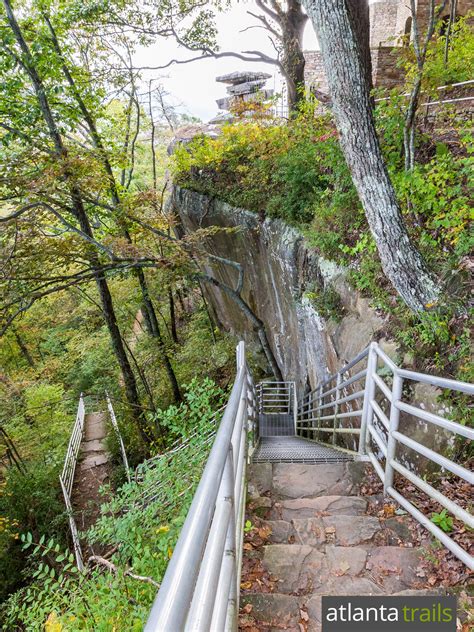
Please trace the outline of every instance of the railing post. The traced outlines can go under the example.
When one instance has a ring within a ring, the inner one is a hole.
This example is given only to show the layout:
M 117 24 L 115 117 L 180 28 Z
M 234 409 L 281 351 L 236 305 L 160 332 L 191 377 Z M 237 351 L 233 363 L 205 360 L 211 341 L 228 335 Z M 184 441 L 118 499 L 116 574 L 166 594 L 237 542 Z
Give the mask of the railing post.
M 396 440 L 392 434 L 398 430 L 400 411 L 396 405 L 396 402 L 400 400 L 402 395 L 403 379 L 395 371 L 393 377 L 392 398 L 390 412 L 386 462 L 385 466 L 384 487 L 384 494 L 387 494 L 387 490 L 393 486 L 394 469 L 391 463 L 395 456 L 396 444 Z
M 321 418 L 320 420 L 321 415 L 322 395 L 322 389 L 323 387 L 321 383 L 318 389 L 318 395 L 317 422 L 318 425 L 317 440 L 319 440 L 320 436 Z
M 245 365 L 245 345 L 244 341 L 240 341 L 237 346 L 236 349 L 236 360 L 237 368 L 238 370 Z
M 342 380 L 342 375 L 338 370 L 336 380 L 336 388 L 334 396 L 334 410 L 333 427 L 333 431 L 332 442 L 334 446 L 336 443 L 336 435 L 337 417 L 339 409 L 339 406 L 338 402 L 340 394 L 340 384 Z
M 363 405 L 361 420 L 361 424 L 359 440 L 359 454 L 364 456 L 367 452 L 368 427 L 372 422 L 373 411 L 370 403 L 375 394 L 375 383 L 373 376 L 377 369 L 377 362 L 376 343 L 370 343 L 367 359 L 367 371 L 365 385 Z
M 125 470 L 128 483 L 131 483 L 131 479 L 130 470 L 123 440 L 120 431 L 109 395 L 107 391 L 105 391 L 108 410 L 111 421 L 119 446 L 121 453 L 123 463 Z
M 294 419 L 295 437 L 298 433 L 297 431 L 298 413 L 298 406 L 296 388 L 296 382 L 292 382 L 293 392 L 293 401 Z

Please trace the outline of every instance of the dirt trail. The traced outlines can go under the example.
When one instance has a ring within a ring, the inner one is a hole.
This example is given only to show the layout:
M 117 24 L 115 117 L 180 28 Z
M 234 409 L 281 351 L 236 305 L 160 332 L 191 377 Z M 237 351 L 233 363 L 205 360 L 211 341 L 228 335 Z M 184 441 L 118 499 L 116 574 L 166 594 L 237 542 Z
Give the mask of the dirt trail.
M 85 414 L 84 436 L 81 446 L 73 484 L 72 501 L 77 526 L 80 531 L 86 530 L 95 523 L 100 514 L 100 506 L 105 500 L 104 496 L 100 494 L 99 490 L 102 485 L 109 482 L 111 471 L 110 456 L 107 450 L 106 440 L 107 434 L 107 414 L 103 412 Z

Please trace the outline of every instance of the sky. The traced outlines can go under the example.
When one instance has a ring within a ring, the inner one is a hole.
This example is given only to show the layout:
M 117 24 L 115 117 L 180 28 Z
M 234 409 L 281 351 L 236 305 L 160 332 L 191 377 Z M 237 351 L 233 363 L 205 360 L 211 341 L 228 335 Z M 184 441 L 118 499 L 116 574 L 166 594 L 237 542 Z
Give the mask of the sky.
M 276 67 L 268 64 L 247 62 L 229 57 L 220 59 L 208 59 L 180 65 L 173 65 L 165 70 L 144 72 L 143 79 L 162 77 L 161 83 L 170 94 L 169 100 L 183 112 L 196 116 L 206 122 L 218 113 L 216 99 L 226 96 L 226 85 L 215 81 L 216 76 L 242 70 L 260 70 L 271 74 L 272 78 L 268 80 L 266 87 L 280 91 L 282 83 Z M 256 7 L 252 2 L 233 2 L 231 10 L 217 16 L 218 39 L 221 51 L 230 51 L 259 50 L 273 56 L 274 51 L 265 31 L 261 29 L 242 30 L 257 22 L 245 12 Z M 160 66 L 175 58 L 185 59 L 193 55 L 178 47 L 173 40 L 159 40 L 155 45 L 140 49 L 135 53 L 135 66 Z M 303 48 L 313 50 L 318 47 L 316 37 L 310 23 L 306 26 Z

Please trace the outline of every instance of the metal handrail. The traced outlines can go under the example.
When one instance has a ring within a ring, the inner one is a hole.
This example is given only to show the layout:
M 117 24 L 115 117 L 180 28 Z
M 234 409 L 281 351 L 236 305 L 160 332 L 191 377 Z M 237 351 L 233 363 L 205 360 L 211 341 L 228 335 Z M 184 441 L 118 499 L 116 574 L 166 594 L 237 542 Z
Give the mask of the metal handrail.
M 61 476 L 69 495 L 71 494 L 76 464 L 84 429 L 85 409 L 83 394 L 81 392 L 75 421 L 71 434 L 65 459 L 64 465 Z
M 237 375 L 210 454 L 174 551 L 145 627 L 146 632 L 178 630 L 213 630 L 236 629 L 237 621 L 245 503 L 245 482 L 247 459 L 249 373 L 245 360 L 244 342 L 240 342 L 237 348 Z
M 83 395 L 81 392 L 80 396 L 75 422 L 72 430 L 62 472 L 59 478 L 68 516 L 70 526 L 77 566 L 80 571 L 84 571 L 83 557 L 76 523 L 73 514 L 71 499 L 71 494 L 78 455 L 84 432 L 85 408 Z
M 403 401 L 403 388 L 405 380 L 426 384 L 453 392 L 474 395 L 474 385 L 464 382 L 421 373 L 398 367 L 375 341 L 338 371 L 326 379 L 315 389 L 306 395 L 299 406 L 297 428 L 298 433 L 320 442 L 320 433 L 332 433 L 332 440 L 335 447 L 337 435 L 349 434 L 359 438 L 358 450 L 350 450 L 360 458 L 369 460 L 384 484 L 384 492 L 394 498 L 409 513 L 470 568 L 474 570 L 474 558 L 438 527 L 394 487 L 394 473 L 397 472 L 471 528 L 474 528 L 474 519 L 472 514 L 437 490 L 397 460 L 397 449 L 402 446 L 414 451 L 474 486 L 474 474 L 448 457 L 439 454 L 403 433 L 399 427 L 400 413 L 404 412 L 435 427 L 439 427 L 463 438 L 474 441 L 474 430 L 437 414 L 432 413 Z M 340 420 L 360 416 L 360 422 L 357 427 L 343 427 Z M 379 373 L 381 369 L 392 373 L 391 389 Z M 350 392 L 357 381 L 362 382 L 361 389 Z M 345 410 L 358 401 L 360 407 L 356 410 Z M 322 426 L 320 422 L 332 420 L 332 424 Z M 347 377 L 352 369 L 359 369 L 354 375 Z M 365 369 L 359 370 L 360 363 L 365 363 Z M 335 382 L 336 387 L 327 388 Z M 332 409 L 332 414 L 326 414 Z
M 296 414 L 297 407 L 296 396 L 296 386 L 294 381 L 282 381 L 276 382 L 260 382 L 256 388 L 258 408 L 259 414 Z
M 131 481 L 130 470 L 127 457 L 125 448 L 120 430 L 117 421 L 110 397 L 106 390 L 106 398 L 109 415 L 116 437 L 120 448 L 122 460 L 124 467 L 128 483 L 132 482 Z

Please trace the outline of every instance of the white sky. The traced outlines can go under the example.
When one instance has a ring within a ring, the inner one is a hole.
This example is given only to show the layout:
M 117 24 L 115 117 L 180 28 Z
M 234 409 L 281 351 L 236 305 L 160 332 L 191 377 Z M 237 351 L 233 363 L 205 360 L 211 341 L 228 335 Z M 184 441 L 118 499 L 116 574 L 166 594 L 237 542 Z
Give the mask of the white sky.
M 226 85 L 215 81 L 216 76 L 239 70 L 262 70 L 272 75 L 272 79 L 268 79 L 267 87 L 280 91 L 281 82 L 276 67 L 268 64 L 245 62 L 235 58 L 229 57 L 220 59 L 208 59 L 181 65 L 173 65 L 163 71 L 148 71 L 142 76 L 147 79 L 162 76 L 161 82 L 172 97 L 171 101 L 180 106 L 180 110 L 198 117 L 205 121 L 216 115 L 218 111 L 215 99 L 226 96 Z M 230 51 L 259 50 L 273 56 L 274 51 L 265 31 L 261 29 L 252 29 L 245 32 L 240 31 L 256 21 L 245 13 L 247 9 L 256 10 L 253 2 L 233 2 L 233 7 L 228 12 L 218 15 L 217 22 L 219 43 L 221 51 Z M 185 59 L 193 55 L 187 51 L 179 48 L 174 41 L 159 40 L 155 45 L 137 50 L 134 63 L 138 66 L 160 66 L 175 58 Z M 317 41 L 311 24 L 307 24 L 304 41 L 304 48 L 309 50 L 317 48 Z

